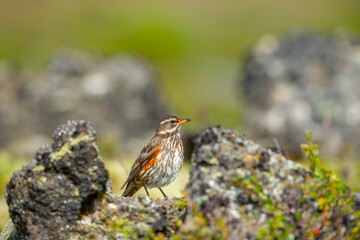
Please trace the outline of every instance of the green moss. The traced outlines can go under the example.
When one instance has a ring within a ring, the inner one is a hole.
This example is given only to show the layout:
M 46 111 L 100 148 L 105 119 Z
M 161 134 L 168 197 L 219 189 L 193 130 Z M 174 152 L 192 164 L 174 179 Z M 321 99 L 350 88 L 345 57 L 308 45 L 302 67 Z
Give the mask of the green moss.
M 242 179 L 243 178 L 237 179 L 238 183 L 237 186 L 242 186 L 245 192 L 247 192 L 252 200 L 258 202 L 259 206 L 263 205 L 265 207 L 264 210 L 268 216 L 273 216 L 268 221 L 266 227 L 260 229 L 257 234 L 260 239 L 294 239 L 295 237 L 292 231 L 296 226 L 287 224 L 287 219 L 281 206 L 277 205 L 264 191 L 263 183 L 257 178 L 256 173 L 253 168 L 248 168 L 251 169 L 251 174 L 248 178 Z M 236 180 L 231 183 L 235 184 Z
M 172 239 L 180 240 L 181 239 L 226 239 L 228 235 L 228 230 L 227 226 L 225 222 L 222 218 L 218 218 L 215 223 L 215 226 L 210 226 L 205 217 L 202 213 L 191 201 L 189 197 L 187 197 L 187 206 L 191 208 L 190 212 L 193 213 L 188 215 L 185 224 L 179 219 L 177 223 L 178 229 L 171 238 Z M 190 200 L 190 204 L 188 203 Z
M 118 217 L 113 217 L 108 223 L 108 233 L 113 233 L 111 237 L 115 237 L 118 235 L 120 235 L 124 237 L 132 237 L 130 238 L 135 239 L 138 237 L 139 233 L 135 231 L 135 229 L 131 222 L 127 221 L 120 216 L 116 216 Z
M 186 208 L 187 204 L 187 202 L 185 198 L 180 198 L 182 199 L 176 199 L 174 205 L 181 211 Z
M 266 236 L 271 238 L 272 239 L 294 239 L 295 237 L 293 233 L 292 235 L 292 231 L 295 227 L 296 226 L 287 224 L 287 219 L 284 215 L 284 213 L 282 209 L 278 209 L 273 212 L 273 216 L 267 223 L 268 228 L 262 229 L 263 230 L 262 234 L 266 233 L 266 235 L 262 236 L 259 234 L 260 237 L 264 237 Z

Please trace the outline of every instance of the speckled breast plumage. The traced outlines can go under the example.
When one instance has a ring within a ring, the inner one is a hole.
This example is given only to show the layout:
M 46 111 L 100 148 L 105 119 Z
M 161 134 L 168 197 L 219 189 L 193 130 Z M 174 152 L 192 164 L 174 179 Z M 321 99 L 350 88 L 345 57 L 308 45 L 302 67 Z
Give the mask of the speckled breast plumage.
M 139 174 L 139 178 L 143 185 L 150 188 L 158 187 L 162 187 L 167 185 L 174 181 L 178 175 L 182 167 L 183 163 L 184 156 L 183 151 L 183 145 L 181 139 L 180 134 L 176 134 L 170 138 L 166 139 L 166 142 L 160 150 L 156 160 L 152 165 L 142 169 Z
M 141 151 L 138 157 L 135 161 L 130 171 L 129 175 L 122 188 L 126 187 L 122 195 L 124 197 L 132 196 L 143 186 L 148 196 L 150 196 L 148 192 L 147 188 L 158 188 L 166 199 L 168 197 L 161 188 L 169 184 L 175 180 L 179 173 L 183 164 L 183 147 L 180 135 L 181 125 L 192 120 L 188 118 L 181 118 L 178 116 L 172 114 L 168 114 L 162 118 L 157 127 L 155 136 L 148 141 Z

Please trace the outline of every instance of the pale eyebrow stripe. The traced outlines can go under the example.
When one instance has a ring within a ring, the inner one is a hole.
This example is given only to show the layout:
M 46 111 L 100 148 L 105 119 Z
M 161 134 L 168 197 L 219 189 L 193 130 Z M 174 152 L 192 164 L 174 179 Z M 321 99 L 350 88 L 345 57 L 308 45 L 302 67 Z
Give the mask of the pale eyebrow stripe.
M 160 131 L 159 133 L 161 134 L 174 132 L 176 129 L 177 128 L 172 128 L 172 129 Z
M 176 121 L 176 119 L 174 118 L 170 118 L 172 119 L 167 119 L 160 122 L 160 125 L 167 122 L 174 120 Z

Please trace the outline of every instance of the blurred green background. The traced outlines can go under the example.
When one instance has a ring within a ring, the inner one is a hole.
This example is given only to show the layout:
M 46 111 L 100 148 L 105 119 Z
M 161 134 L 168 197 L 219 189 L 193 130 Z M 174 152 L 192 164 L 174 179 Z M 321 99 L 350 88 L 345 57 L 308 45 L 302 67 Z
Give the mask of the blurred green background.
M 160 74 L 159 84 L 169 104 L 171 111 L 185 117 L 197 119 L 184 127 L 185 131 L 195 133 L 209 125 L 217 124 L 238 129 L 246 134 L 246 127 L 242 123 L 242 109 L 240 83 L 242 63 L 251 46 L 264 35 L 271 34 L 281 35 L 293 30 L 300 29 L 327 32 L 340 28 L 353 32 L 360 35 L 360 1 L 354 0 L 341 1 L 337 0 L 297 1 L 282 0 L 264 1 L 257 0 L 195 1 L 120 1 L 102 0 L 49 1 L 41 0 L 26 1 L 1 0 L 0 5 L 0 61 L 31 72 L 39 72 L 44 68 L 54 52 L 63 46 L 68 46 L 109 56 L 120 51 L 125 51 L 143 55 L 155 66 Z M 108 150 L 107 143 L 100 143 L 100 150 L 110 172 L 113 183 L 114 191 L 118 193 L 135 156 L 122 155 L 121 159 L 116 156 L 116 150 Z M 0 228 L 8 218 L 6 202 L 4 198 L 5 186 L 13 171 L 30 159 L 20 159 L 3 148 L 0 152 Z M 351 171 L 344 174 L 342 168 L 332 161 L 330 167 L 347 178 L 348 185 L 360 190 L 356 183 L 359 179 L 359 163 L 342 161 L 342 165 L 349 164 Z M 189 168 L 186 164 L 177 181 L 165 189 L 168 195 L 180 195 L 186 183 Z M 157 190 L 151 190 L 151 196 L 160 196 Z

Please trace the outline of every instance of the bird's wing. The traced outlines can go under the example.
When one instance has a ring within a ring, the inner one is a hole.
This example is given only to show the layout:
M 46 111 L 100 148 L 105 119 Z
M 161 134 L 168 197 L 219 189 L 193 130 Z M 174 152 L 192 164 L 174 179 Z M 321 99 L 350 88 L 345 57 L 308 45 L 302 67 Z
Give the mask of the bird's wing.
M 155 162 L 162 148 L 160 144 L 157 143 L 156 138 L 152 138 L 144 147 L 141 152 L 139 156 L 134 163 L 132 167 L 129 175 L 126 181 L 122 187 L 121 186 L 121 190 L 126 184 L 137 176 L 142 168 L 148 163 L 151 161 L 151 162 Z

